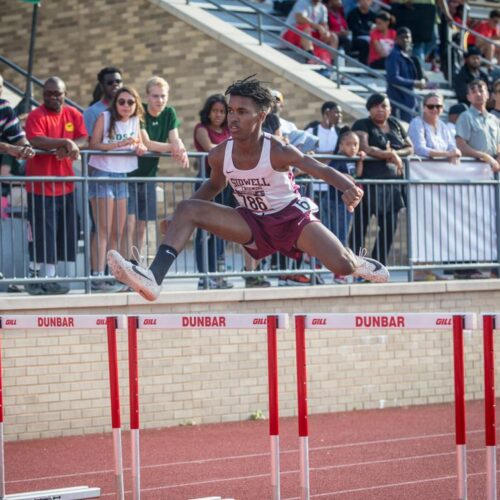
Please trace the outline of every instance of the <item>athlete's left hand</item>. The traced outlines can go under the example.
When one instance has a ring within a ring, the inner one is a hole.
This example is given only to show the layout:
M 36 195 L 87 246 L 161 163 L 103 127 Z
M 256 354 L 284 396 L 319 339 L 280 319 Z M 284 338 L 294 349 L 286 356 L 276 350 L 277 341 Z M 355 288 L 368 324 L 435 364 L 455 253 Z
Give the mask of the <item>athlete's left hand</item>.
M 357 205 L 359 204 L 362 198 L 364 193 L 360 188 L 356 186 L 352 186 L 352 187 L 346 190 L 342 195 L 342 199 L 346 206 L 348 211 L 352 213 Z

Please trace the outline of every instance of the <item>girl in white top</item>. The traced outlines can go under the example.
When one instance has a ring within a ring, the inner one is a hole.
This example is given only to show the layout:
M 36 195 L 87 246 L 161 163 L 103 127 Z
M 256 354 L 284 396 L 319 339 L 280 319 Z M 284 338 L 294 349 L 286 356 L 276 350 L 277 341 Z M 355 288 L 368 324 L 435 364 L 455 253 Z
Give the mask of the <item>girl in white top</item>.
M 89 174 L 90 178 L 103 177 L 111 177 L 117 180 L 98 182 L 93 181 L 89 182 L 89 195 L 93 216 L 96 226 L 95 233 L 97 248 L 96 262 L 92 262 L 93 274 L 100 275 L 104 274 L 106 252 L 110 249 L 119 249 L 126 244 L 126 239 L 123 235 L 127 214 L 128 184 L 118 180 L 126 177 L 127 173 L 137 169 L 137 156 L 130 156 L 95 155 L 90 157 L 89 164 Z M 95 150 L 108 151 L 120 150 L 133 151 L 140 156 L 148 150 L 143 142 L 149 143 L 148 136 L 141 131 L 141 123 L 144 113 L 138 93 L 133 88 L 123 87 L 116 92 L 109 110 L 103 112 L 97 119 L 90 142 L 90 148 Z

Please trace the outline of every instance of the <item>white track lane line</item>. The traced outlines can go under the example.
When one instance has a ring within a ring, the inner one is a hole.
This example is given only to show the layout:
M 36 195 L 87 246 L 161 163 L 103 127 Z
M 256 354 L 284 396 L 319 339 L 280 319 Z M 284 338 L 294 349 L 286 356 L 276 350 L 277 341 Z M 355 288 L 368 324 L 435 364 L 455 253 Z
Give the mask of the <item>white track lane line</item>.
M 409 485 L 450 480 L 456 480 L 456 476 L 440 476 L 435 478 L 430 478 L 419 480 L 396 483 L 391 483 L 370 487 L 330 492 L 315 494 L 311 494 L 311 498 L 318 498 L 328 496 L 342 495 L 390 488 L 394 488 Z M 151 492 L 198 485 L 207 485 L 217 483 L 221 483 L 234 480 L 243 480 L 257 478 L 268 477 L 269 473 L 265 475 L 246 476 L 216 480 L 205 481 L 189 483 L 184 483 L 160 487 L 150 488 L 141 488 L 141 493 Z M 478 476 L 482 476 L 486 474 L 485 472 L 469 473 L 467 477 Z M 101 497 L 110 496 L 116 496 L 115 492 L 102 494 Z M 289 497 L 282 500 L 300 500 L 300 497 Z M 300 471 L 287 471 L 290 473 L 297 473 Z M 500 470 L 497 469 L 497 474 L 499 474 Z M 124 492 L 129 494 L 129 491 Z
M 321 451 L 333 449 L 351 448 L 358 446 L 378 446 L 387 443 L 403 442 L 416 440 L 435 439 L 441 437 L 448 437 L 455 436 L 455 433 L 441 433 L 437 434 L 405 437 L 382 440 L 364 441 L 360 442 L 321 446 L 310 448 L 310 452 Z M 269 452 L 261 453 L 216 457 L 212 458 L 173 462 L 149 465 L 141 465 L 141 470 L 169 467 L 208 463 L 221 461 L 249 459 L 265 457 L 269 457 Z M 7 480 L 5 484 L 12 484 L 33 481 L 38 481 L 54 479 L 76 477 L 85 475 L 99 475 L 113 473 L 114 469 L 102 469 L 104 470 L 88 471 L 61 475 L 45 476 L 13 480 Z M 293 449 L 289 450 L 281 450 L 280 455 L 286 454 L 299 453 L 299 449 Z M 468 431 L 468 434 L 484 433 L 484 430 Z M 328 468 L 343 467 L 341 463 L 340 465 L 327 467 Z M 361 462 L 356 465 L 362 465 L 370 462 Z M 478 450 L 467 450 L 472 452 L 475 451 L 485 450 L 482 448 Z M 344 467 L 354 466 L 356 464 L 349 464 Z M 124 471 L 130 470 L 130 468 L 124 467 Z M 402 459 L 411 459 L 411 457 L 403 457 Z M 399 460 L 399 459 L 389 459 L 386 461 Z M 282 472 L 283 475 L 289 472 Z M 454 451 L 448 454 L 454 454 Z

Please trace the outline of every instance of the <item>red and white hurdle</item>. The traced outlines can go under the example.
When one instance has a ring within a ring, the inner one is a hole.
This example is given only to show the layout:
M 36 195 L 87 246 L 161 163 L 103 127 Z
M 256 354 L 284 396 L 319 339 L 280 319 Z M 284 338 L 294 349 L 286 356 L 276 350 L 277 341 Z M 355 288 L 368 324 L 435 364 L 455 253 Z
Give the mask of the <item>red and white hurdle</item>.
M 118 365 L 116 339 L 116 329 L 122 326 L 119 317 L 110 317 L 102 315 L 82 315 L 50 316 L 28 315 L 1 315 L 0 320 L 0 332 L 15 330 L 61 329 L 66 330 L 86 329 L 107 331 L 111 402 L 111 409 L 113 433 L 116 484 L 117 488 L 117 496 L 120 500 L 124 500 L 122 451 L 121 440 L 120 408 L 118 378 Z M 5 494 L 4 438 L 3 398 L 2 379 L 1 350 L 0 346 L 0 498 L 11 500 L 34 500 L 38 499 L 51 500 L 75 500 L 99 497 L 101 493 L 98 487 L 81 486 L 8 495 Z
M 486 456 L 486 471 L 487 491 L 486 500 L 497 500 L 496 455 L 496 416 L 494 358 L 494 331 L 500 328 L 500 314 L 487 313 L 482 315 L 483 325 L 484 374 L 485 406 L 485 434 Z
M 458 500 L 467 500 L 466 438 L 464 358 L 463 347 L 463 329 L 472 330 L 475 326 L 475 314 L 437 313 L 372 314 L 362 313 L 330 314 L 312 313 L 295 315 L 297 378 L 298 410 L 298 422 L 300 446 L 300 468 L 301 500 L 310 499 L 309 468 L 307 378 L 306 348 L 305 335 L 306 329 L 321 330 L 347 330 L 366 329 L 403 330 L 449 330 L 453 332 L 455 396 L 455 418 L 458 494 Z
M 288 328 L 288 315 L 284 314 L 267 315 L 263 314 L 202 314 L 198 315 L 184 314 L 171 314 L 153 315 L 130 316 L 128 320 L 129 344 L 130 408 L 132 456 L 133 500 L 140 500 L 139 413 L 138 354 L 137 330 L 191 330 L 196 329 L 207 330 L 236 329 L 247 329 L 258 330 L 267 329 L 268 355 L 269 425 L 271 457 L 271 499 L 280 500 L 280 466 L 279 431 L 278 374 L 277 341 L 277 329 Z

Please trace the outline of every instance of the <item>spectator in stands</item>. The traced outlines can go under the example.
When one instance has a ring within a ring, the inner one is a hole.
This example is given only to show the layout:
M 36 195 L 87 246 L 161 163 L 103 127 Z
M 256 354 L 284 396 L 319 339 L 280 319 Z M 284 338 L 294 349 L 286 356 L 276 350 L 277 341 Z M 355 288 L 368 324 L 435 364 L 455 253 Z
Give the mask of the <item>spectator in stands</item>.
M 500 121 L 500 79 L 499 79 L 494 82 L 493 87 L 493 99 L 494 105 L 493 109 L 490 110 L 490 113 L 497 117 Z
M 396 38 L 396 31 L 390 27 L 391 19 L 390 15 L 386 11 L 381 11 L 375 15 L 375 26 L 370 35 L 369 47 L 368 64 L 375 69 L 385 69 L 386 58 L 393 49 Z
M 393 112 L 398 117 L 402 120 L 409 122 L 415 114 L 410 111 L 418 111 L 417 100 L 414 93 L 415 88 L 423 89 L 427 86 L 419 60 L 411 55 L 412 39 L 411 31 L 407 28 L 398 28 L 395 46 L 387 58 L 386 62 L 387 84 L 387 94 L 390 100 Z M 402 90 L 397 87 L 404 87 Z
M 319 0 L 297 0 L 297 1 L 287 17 L 286 23 L 332 47 L 336 49 L 338 46 L 338 38 L 336 34 L 331 31 L 328 26 L 328 12 L 326 6 Z M 309 40 L 290 30 L 286 30 L 282 35 L 285 40 L 299 47 L 329 64 L 333 61 L 329 51 L 315 45 Z M 310 62 L 315 63 L 314 58 Z
M 27 160 L 26 176 L 45 176 L 68 177 L 74 175 L 72 162 L 79 158 L 80 148 L 88 147 L 88 137 L 82 114 L 75 108 L 64 104 L 66 89 L 65 83 L 59 77 L 49 77 L 43 85 L 43 104 L 28 115 L 26 123 L 26 137 L 36 149 L 55 150 L 55 154 L 37 155 Z M 29 277 L 34 278 L 40 275 L 41 265 L 44 264 L 44 276 L 52 278 L 56 276 L 56 265 L 58 261 L 75 261 L 77 240 L 77 229 L 78 221 L 74 197 L 74 182 L 53 182 L 30 182 L 25 186 L 28 193 L 28 220 L 34 244 L 30 245 Z M 55 282 L 49 282 L 41 284 L 34 283 L 26 285 L 26 290 L 33 295 L 63 294 L 69 291 L 69 286 Z
M 464 55 L 464 64 L 460 70 L 456 75 L 454 79 L 454 88 L 459 102 L 468 104 L 469 102 L 467 98 L 468 90 L 468 84 L 475 80 L 482 80 L 489 86 L 490 82 L 490 78 L 487 72 L 481 69 L 481 51 L 476 47 L 472 45 Z
M 427 159 L 435 159 L 446 158 L 450 162 L 454 164 L 458 164 L 461 156 L 461 151 L 457 148 L 455 139 L 450 130 L 440 118 L 443 111 L 443 97 L 435 92 L 431 92 L 424 97 L 423 106 L 423 115 L 412 119 L 408 132 L 409 137 L 413 144 L 415 154 Z
M 487 39 L 498 42 L 500 39 L 500 10 L 494 9 L 490 11 L 488 19 L 483 21 L 478 24 L 473 26 L 473 30 L 482 35 Z M 494 62 L 500 62 L 500 47 L 498 47 L 484 39 L 471 35 L 468 40 L 469 45 L 474 45 L 478 48 L 486 60 Z
M 463 103 L 458 103 L 451 106 L 448 112 L 448 123 L 446 124 L 449 129 L 454 137 L 456 136 L 456 129 L 455 125 L 458 119 L 459 115 L 468 109 L 468 106 Z
M 456 125 L 456 142 L 464 157 L 472 157 L 489 164 L 493 172 L 500 172 L 500 123 L 498 119 L 486 110 L 486 106 L 489 96 L 487 85 L 481 80 L 475 80 L 468 85 L 467 97 L 471 106 L 459 116 Z M 469 270 L 457 273 L 457 278 L 469 278 L 474 279 L 489 278 L 492 273 L 478 270 Z
M 368 98 L 366 105 L 369 114 L 368 118 L 358 120 L 354 123 L 352 128 L 358 135 L 360 139 L 360 149 L 368 156 L 373 157 L 377 161 L 365 161 L 361 179 L 400 179 L 403 174 L 403 163 L 402 158 L 413 154 L 413 147 L 402 124 L 395 118 L 391 116 L 391 104 L 386 94 L 376 93 Z M 401 192 L 397 185 L 371 185 L 365 187 L 365 195 L 361 203 L 360 209 L 355 211 L 353 228 L 350 234 L 350 246 L 357 254 L 365 245 L 365 234 L 372 215 L 377 217 L 379 229 L 372 255 L 379 257 L 381 262 L 386 262 L 397 226 L 397 220 L 399 211 L 404 205 Z
M 216 94 L 208 97 L 199 113 L 200 121 L 194 128 L 194 141 L 195 149 L 200 152 L 208 152 L 219 144 L 231 137 L 227 124 L 227 103 L 225 97 L 221 94 Z M 218 265 L 224 266 L 224 242 L 210 233 L 207 238 L 208 260 L 208 271 L 213 273 L 219 270 Z M 206 272 L 203 253 L 203 231 L 198 228 L 195 239 L 195 252 L 198 271 L 202 273 Z M 233 284 L 222 278 L 209 278 L 208 289 L 223 289 L 232 288 Z M 226 187 L 224 191 L 216 197 L 215 201 L 221 204 L 230 206 L 234 205 L 233 197 L 231 189 Z M 198 177 L 204 179 L 210 176 L 211 169 L 207 162 L 197 161 L 199 166 Z M 205 278 L 200 278 L 198 285 L 199 290 L 206 288 Z M 198 188 L 201 184 L 202 180 L 194 186 Z
M 423 66 L 427 55 L 428 56 L 435 45 L 435 37 L 436 21 L 438 12 L 437 7 L 443 14 L 447 22 L 451 22 L 452 17 L 449 11 L 447 0 L 391 0 L 392 12 L 396 19 L 396 29 L 404 27 L 410 29 L 413 39 L 413 54 Z
M 337 104 L 331 101 L 327 101 L 322 104 L 321 109 L 321 120 L 305 131 L 311 134 L 317 136 L 319 140 L 316 149 L 316 153 L 321 154 L 332 154 L 336 148 L 338 139 L 338 118 L 341 114 Z M 313 183 L 314 200 L 318 205 L 320 209 L 319 217 L 327 227 L 331 229 L 328 223 L 330 216 L 331 209 L 329 195 L 329 186 L 325 183 Z M 318 159 L 324 163 L 328 163 L 329 159 Z
M 34 154 L 32 147 L 28 141 L 15 112 L 8 101 L 0 98 L 0 154 L 5 154 L 13 157 L 17 159 L 26 159 L 31 158 Z M 3 78 L 0 74 L 0 97 L 3 90 Z
M 360 142 L 357 133 L 351 130 L 347 129 L 340 133 L 338 141 L 338 154 L 347 157 L 346 159 L 332 159 L 328 165 L 343 173 L 357 178 L 362 177 L 364 168 L 363 162 L 366 153 L 360 150 Z M 325 223 L 343 244 L 347 246 L 348 242 L 349 228 L 352 217 L 352 213 L 348 212 L 345 206 L 341 206 L 342 201 L 338 191 L 331 188 L 330 193 L 332 208 L 329 224 Z M 359 156 L 360 159 L 354 160 L 353 158 Z M 340 281 L 343 281 L 341 277 Z
M 105 271 L 106 253 L 108 249 L 120 249 L 128 251 L 124 230 L 127 217 L 128 184 L 123 181 L 128 173 L 138 169 L 137 156 L 118 156 L 96 155 L 89 158 L 89 176 L 94 179 L 102 177 L 113 177 L 115 181 L 89 182 L 89 197 L 96 226 L 97 248 L 97 259 L 93 272 L 93 276 L 98 277 L 104 276 Z M 144 111 L 138 94 L 134 89 L 127 87 L 121 87 L 115 94 L 109 109 L 100 114 L 95 124 L 90 141 L 91 149 L 103 151 L 112 151 L 117 150 L 133 152 L 140 156 L 146 152 L 147 148 L 145 142 L 151 147 L 146 133 L 141 127 Z M 98 283 L 103 283 L 103 280 L 95 280 L 94 289 L 99 292 Z
M 498 119 L 486 110 L 486 106 L 489 96 L 488 89 L 486 83 L 481 80 L 475 80 L 468 85 L 468 90 L 467 97 L 470 103 L 469 109 L 461 114 L 458 119 L 456 125 L 456 140 L 458 148 L 461 150 L 463 156 L 472 157 L 489 164 L 494 172 L 500 171 L 500 123 Z
M 109 108 L 114 96 L 118 90 L 123 84 L 122 72 L 118 68 L 112 67 L 105 67 L 97 74 L 98 83 L 93 93 L 93 102 L 100 94 L 100 98 L 84 111 L 85 124 L 90 137 L 92 135 L 95 123 L 100 114 Z
M 328 24 L 331 31 L 337 35 L 338 39 L 338 48 L 342 48 L 346 53 L 350 51 L 351 47 L 351 36 L 344 13 L 344 9 L 342 4 L 342 0 L 326 0 L 325 3 L 328 9 Z
M 360 62 L 366 65 L 368 64 L 369 44 L 371 30 L 375 22 L 375 13 L 372 9 L 373 0 L 359 0 L 356 8 L 352 9 L 347 18 L 348 26 L 352 34 L 352 49 L 359 52 L 358 58 Z
M 167 105 L 169 92 L 169 86 L 166 80 L 158 76 L 154 76 L 146 82 L 146 89 L 147 103 L 143 105 L 144 109 L 144 127 L 151 143 L 157 152 L 172 154 L 172 158 L 184 168 L 189 168 L 189 162 L 184 144 L 179 137 L 178 128 L 180 122 L 173 107 Z M 128 213 L 127 222 L 127 235 L 129 239 L 129 249 L 133 244 L 138 250 L 141 255 L 145 241 L 147 222 L 156 220 L 156 182 L 139 182 L 137 183 L 129 183 Z M 143 177 L 154 178 L 158 172 L 159 157 L 139 157 L 138 162 L 138 169 L 127 174 L 128 177 Z
M 284 98 L 282 93 L 277 90 L 271 90 L 271 93 L 275 99 L 276 106 L 275 111 L 280 120 L 280 124 L 281 132 L 285 140 L 289 143 L 298 148 L 301 152 L 306 153 L 314 151 L 317 145 L 318 141 L 317 137 L 303 130 L 299 130 L 294 123 L 281 117 L 281 113 L 284 108 Z
M 91 104 L 84 112 L 85 125 L 87 129 L 89 136 L 92 136 L 95 123 L 100 114 L 108 109 L 118 89 L 122 87 L 123 83 L 123 79 L 121 70 L 111 66 L 102 68 L 97 75 L 97 83 L 94 89 Z M 97 266 L 97 241 L 92 209 L 90 207 L 90 212 L 91 226 L 90 230 L 91 250 L 91 275 L 98 275 Z M 116 291 L 116 283 L 114 279 L 111 280 L 101 281 L 95 280 L 91 281 L 91 288 L 95 291 Z

